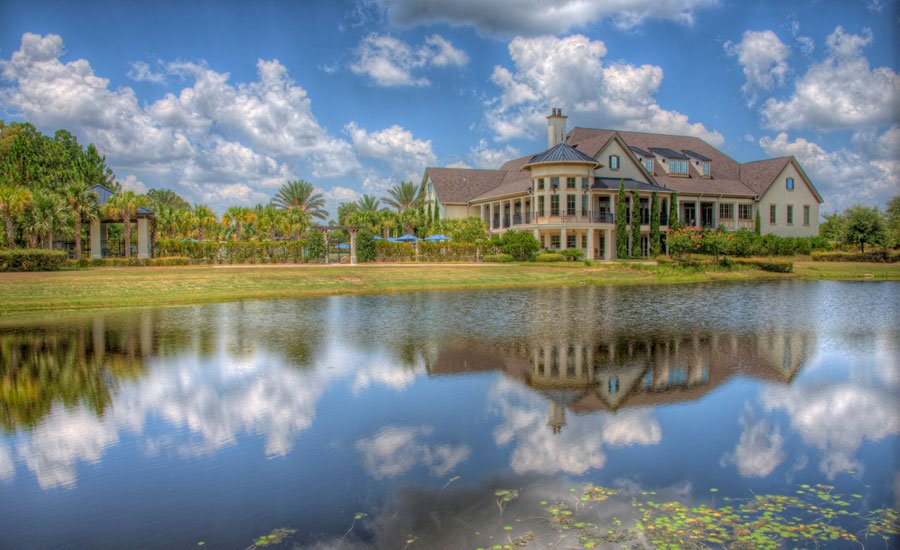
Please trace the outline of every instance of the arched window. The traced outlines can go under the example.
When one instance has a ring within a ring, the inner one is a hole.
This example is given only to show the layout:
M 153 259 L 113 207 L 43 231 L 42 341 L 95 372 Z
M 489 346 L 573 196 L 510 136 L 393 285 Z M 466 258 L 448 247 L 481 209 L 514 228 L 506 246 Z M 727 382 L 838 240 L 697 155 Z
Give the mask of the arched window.
M 609 158 L 609 168 L 612 170 L 618 170 L 620 167 L 620 160 L 619 156 L 615 155 L 610 155 Z

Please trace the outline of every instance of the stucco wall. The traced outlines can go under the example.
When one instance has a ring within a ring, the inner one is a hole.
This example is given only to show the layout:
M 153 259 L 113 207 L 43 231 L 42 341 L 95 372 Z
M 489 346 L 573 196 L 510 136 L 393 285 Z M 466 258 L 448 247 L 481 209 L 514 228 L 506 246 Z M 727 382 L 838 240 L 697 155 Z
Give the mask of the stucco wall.
M 793 163 L 788 163 L 784 170 L 779 174 L 775 181 L 761 198 L 759 204 L 759 208 L 762 234 L 773 233 L 782 236 L 817 236 L 819 232 L 819 204 L 815 196 Z M 810 206 L 810 225 L 803 225 L 803 206 Z M 786 221 L 787 205 L 792 205 L 794 213 L 793 224 L 788 225 Z M 776 205 L 776 224 L 770 224 L 770 208 L 772 204 Z M 789 192 L 786 188 L 786 178 L 794 178 L 794 190 Z
M 468 216 L 468 207 L 465 205 L 444 205 L 442 213 L 443 215 L 443 219 L 457 219 L 464 218 Z
M 644 173 L 631 159 L 620 144 L 616 141 L 612 139 L 595 157 L 603 166 L 594 171 L 595 175 L 599 177 L 607 177 L 628 179 L 629 178 L 642 182 L 649 183 Z M 620 167 L 617 171 L 609 168 L 609 155 L 617 155 L 620 159 Z

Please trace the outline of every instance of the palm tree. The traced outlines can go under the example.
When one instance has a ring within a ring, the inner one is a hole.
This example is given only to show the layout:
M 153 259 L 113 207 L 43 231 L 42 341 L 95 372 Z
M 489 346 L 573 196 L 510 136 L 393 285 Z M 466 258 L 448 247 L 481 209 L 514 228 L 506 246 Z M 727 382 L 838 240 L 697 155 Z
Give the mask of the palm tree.
M 32 194 L 26 189 L 20 186 L 6 185 L 0 185 L 0 213 L 3 217 L 5 222 L 5 229 L 9 248 L 15 248 L 13 217 L 22 213 L 32 203 Z
M 82 253 L 82 223 L 85 219 L 90 220 L 96 219 L 99 214 L 99 208 L 97 204 L 97 196 L 96 192 L 89 190 L 89 186 L 83 180 L 76 180 L 66 186 L 63 193 L 65 202 L 73 221 L 73 230 L 75 242 L 75 259 L 81 259 Z
M 53 234 L 64 230 L 68 227 L 65 222 L 68 214 L 65 202 L 62 197 L 54 193 L 42 192 L 34 192 L 31 208 L 31 216 L 30 229 L 35 243 L 40 238 L 43 248 L 48 249 L 52 248 Z
M 296 180 L 288 182 L 282 186 L 276 195 L 272 200 L 272 204 L 279 208 L 286 210 L 298 209 L 304 211 L 310 218 L 323 220 L 328 217 L 328 213 L 324 208 L 325 204 L 325 200 L 321 193 L 316 193 L 314 185 L 303 180 Z
M 252 209 L 246 207 L 236 206 L 231 206 L 222 217 L 222 226 L 233 226 L 234 230 L 235 240 L 240 241 L 242 236 L 242 227 L 255 220 L 255 215 Z
M 208 206 L 201 204 L 196 204 L 193 210 L 193 222 L 197 230 L 198 240 L 203 241 L 205 236 L 205 231 L 211 228 L 217 224 L 218 220 L 214 212 Z
M 381 200 L 375 197 L 365 194 L 356 201 L 356 212 L 365 213 L 377 212 L 381 210 Z
M 131 219 L 137 212 L 141 208 L 146 206 L 148 202 L 146 197 L 136 194 L 131 191 L 125 191 L 117 194 L 110 198 L 104 206 L 107 215 L 113 218 L 119 218 L 123 221 L 124 231 L 125 257 L 130 259 L 131 247 Z
M 389 196 L 383 200 L 385 204 L 396 209 L 399 214 L 407 210 L 421 207 L 424 202 L 424 187 L 420 185 L 418 186 L 411 182 L 405 181 L 395 185 L 387 191 Z

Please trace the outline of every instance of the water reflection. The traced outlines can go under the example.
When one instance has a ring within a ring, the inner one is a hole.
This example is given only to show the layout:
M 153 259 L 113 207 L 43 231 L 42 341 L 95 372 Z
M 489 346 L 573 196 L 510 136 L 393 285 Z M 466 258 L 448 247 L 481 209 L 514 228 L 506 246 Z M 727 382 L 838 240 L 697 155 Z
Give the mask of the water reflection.
M 343 486 L 350 495 L 365 485 L 408 484 L 431 497 L 451 476 L 489 485 L 501 473 L 509 487 L 523 487 L 551 476 L 608 476 L 622 484 L 690 487 L 713 476 L 760 481 L 818 472 L 831 479 L 846 471 L 892 468 L 900 425 L 898 410 L 897 325 L 892 323 L 898 299 L 894 290 L 873 298 L 873 287 L 843 286 L 838 306 L 817 285 L 709 286 L 702 295 L 687 289 L 571 289 L 344 298 L 231 304 L 80 316 L 0 328 L 0 481 L 0 491 L 25 491 L 34 479 L 42 489 L 61 488 L 77 495 L 90 464 L 100 471 L 116 458 L 129 473 L 159 463 L 176 474 L 198 460 L 235 503 L 249 490 L 234 479 L 240 471 L 279 471 L 253 489 L 263 500 L 309 470 L 321 496 Z M 324 513 L 367 508 L 342 496 L 331 509 L 312 498 Z M 462 508 L 469 489 L 453 487 Z M 670 465 L 657 465 L 659 456 L 680 457 Z M 387 498 L 382 493 L 365 496 L 375 502 Z

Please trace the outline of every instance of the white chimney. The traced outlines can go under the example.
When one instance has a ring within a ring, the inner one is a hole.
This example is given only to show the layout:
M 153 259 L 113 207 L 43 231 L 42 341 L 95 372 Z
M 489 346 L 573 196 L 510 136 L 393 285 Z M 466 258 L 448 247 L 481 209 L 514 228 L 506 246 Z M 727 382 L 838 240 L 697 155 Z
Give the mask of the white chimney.
M 562 111 L 561 108 L 552 108 L 551 115 L 547 116 L 548 124 L 548 149 L 552 148 L 558 144 L 564 142 L 566 130 L 566 116 L 562 115 Z

